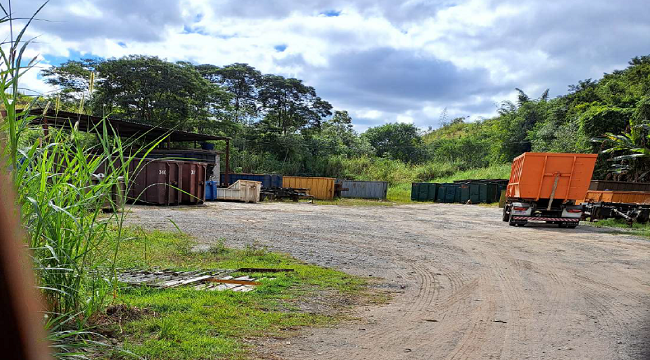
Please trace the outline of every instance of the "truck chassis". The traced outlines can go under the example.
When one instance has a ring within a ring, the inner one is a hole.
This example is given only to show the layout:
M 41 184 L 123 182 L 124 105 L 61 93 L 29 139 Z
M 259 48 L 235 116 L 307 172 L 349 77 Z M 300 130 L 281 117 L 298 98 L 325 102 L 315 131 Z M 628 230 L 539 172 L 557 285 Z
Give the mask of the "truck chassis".
M 561 200 L 551 200 L 550 205 L 548 199 L 542 199 L 535 201 L 520 199 L 508 199 L 504 207 L 502 220 L 509 223 L 510 226 L 524 226 L 529 222 L 543 222 L 551 224 L 556 224 L 562 228 L 576 228 L 582 216 L 582 206 L 576 205 L 572 201 L 564 202 Z

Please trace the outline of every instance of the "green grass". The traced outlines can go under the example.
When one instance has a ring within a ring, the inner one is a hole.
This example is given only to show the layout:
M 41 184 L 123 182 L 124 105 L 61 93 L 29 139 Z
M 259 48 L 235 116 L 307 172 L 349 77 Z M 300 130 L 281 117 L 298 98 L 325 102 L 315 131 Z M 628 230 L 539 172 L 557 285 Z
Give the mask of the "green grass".
M 606 219 L 604 220 L 600 220 L 596 222 L 581 222 L 581 223 L 592 227 L 609 229 L 613 230 L 617 233 L 622 233 L 635 235 L 650 238 L 650 223 L 643 224 L 639 223 L 633 223 L 630 227 L 624 220 L 620 219 Z
M 252 349 L 247 340 L 258 337 L 282 337 L 292 335 L 294 330 L 304 326 L 326 325 L 338 321 L 336 301 L 330 301 L 325 305 L 331 307 L 335 314 L 313 313 L 300 311 L 300 304 L 315 298 L 321 298 L 323 294 L 333 294 L 333 298 L 353 299 L 366 296 L 366 280 L 334 270 L 306 264 L 283 254 L 273 253 L 258 245 L 251 244 L 243 249 L 234 249 L 226 247 L 222 240 L 203 253 L 190 251 L 196 242 L 190 237 L 179 232 L 146 231 L 132 227 L 127 231 L 128 239 L 121 241 L 117 261 L 117 267 L 192 269 L 238 268 L 243 267 L 292 268 L 294 272 L 267 274 L 250 274 L 255 278 L 272 276 L 275 280 L 262 280 L 262 284 L 250 293 L 201 291 L 186 288 L 170 289 L 127 288 L 117 295 L 115 303 L 149 310 L 149 314 L 141 318 L 122 324 L 118 330 L 113 323 L 113 333 L 119 333 L 120 347 L 140 357 L 160 359 L 184 359 L 241 358 L 249 357 Z M 124 357 L 122 353 L 105 353 L 104 357 Z
M 485 168 L 473 169 L 457 172 L 449 176 L 436 178 L 431 182 L 444 183 L 452 182 L 456 180 L 475 179 L 508 179 L 510 176 L 511 168 L 511 164 L 498 164 L 500 165 L 495 165 Z
M 412 187 L 411 183 L 400 183 L 402 184 L 397 184 L 389 187 L 387 194 L 387 200 L 398 203 L 411 203 L 411 187 Z

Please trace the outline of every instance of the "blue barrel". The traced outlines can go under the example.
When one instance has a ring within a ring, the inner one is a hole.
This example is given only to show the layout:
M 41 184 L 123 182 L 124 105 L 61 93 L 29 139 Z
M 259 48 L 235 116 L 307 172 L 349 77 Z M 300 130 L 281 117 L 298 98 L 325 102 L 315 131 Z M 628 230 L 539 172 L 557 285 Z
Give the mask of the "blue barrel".
M 216 200 L 217 196 L 217 182 L 215 181 L 206 181 L 205 190 L 206 194 L 205 195 L 205 199 L 206 201 L 211 200 Z

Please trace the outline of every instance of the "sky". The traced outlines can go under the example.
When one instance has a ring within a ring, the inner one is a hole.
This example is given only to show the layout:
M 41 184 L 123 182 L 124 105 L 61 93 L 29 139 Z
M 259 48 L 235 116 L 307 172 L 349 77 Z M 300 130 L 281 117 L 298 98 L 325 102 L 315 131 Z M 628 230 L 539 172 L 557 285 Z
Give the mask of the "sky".
M 421 0 L 110 0 L 50 0 L 30 27 L 28 37 L 35 37 L 26 55 L 38 56 L 40 69 L 71 59 L 86 57 L 119 57 L 131 54 L 155 55 L 170 61 L 188 61 L 198 64 L 226 65 L 237 62 L 248 63 L 261 71 L 301 79 L 338 110 L 348 110 L 357 130 L 392 122 L 412 123 L 421 128 L 438 127 L 444 122 L 460 116 L 473 120 L 495 116 L 500 102 L 515 99 L 515 87 L 520 88 L 535 99 L 548 88 L 552 97 L 565 94 L 569 85 L 588 78 L 600 78 L 604 73 L 624 68 L 632 57 L 650 54 L 650 3 L 646 0 L 506 0 L 502 1 L 480 0 L 431 1 Z M 49 93 L 56 91 L 44 83 L 36 70 L 25 75 L 22 86 L 36 92 Z M 42 4 L 41 0 L 13 0 L 14 17 L 28 17 Z M 3 24 L 2 35 L 7 38 L 9 29 Z M 0 0 L 6 6 L 8 0 Z

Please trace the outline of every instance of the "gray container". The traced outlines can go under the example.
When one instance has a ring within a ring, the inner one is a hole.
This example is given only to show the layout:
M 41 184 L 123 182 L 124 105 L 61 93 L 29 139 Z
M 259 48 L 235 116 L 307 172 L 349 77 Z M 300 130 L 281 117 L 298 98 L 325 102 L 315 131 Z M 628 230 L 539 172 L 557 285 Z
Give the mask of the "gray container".
M 353 198 L 376 199 L 384 200 L 387 197 L 388 183 L 380 181 L 361 181 L 339 180 L 343 189 L 349 189 L 346 191 L 342 191 L 341 196 L 344 198 Z

